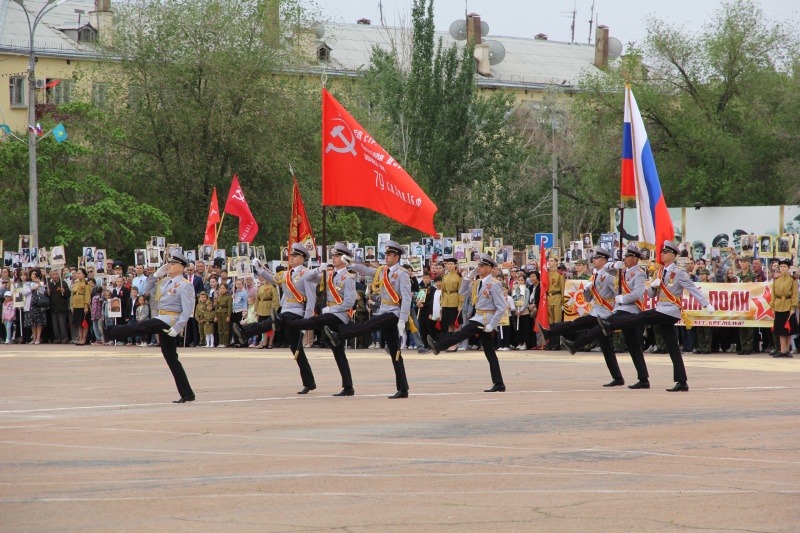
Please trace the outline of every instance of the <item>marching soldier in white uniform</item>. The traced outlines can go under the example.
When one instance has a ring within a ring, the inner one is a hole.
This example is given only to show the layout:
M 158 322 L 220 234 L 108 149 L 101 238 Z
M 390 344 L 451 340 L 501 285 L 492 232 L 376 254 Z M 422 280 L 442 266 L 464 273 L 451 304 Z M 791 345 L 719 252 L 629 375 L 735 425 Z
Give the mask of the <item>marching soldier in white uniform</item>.
M 183 331 L 194 310 L 195 298 L 194 286 L 182 277 L 188 261 L 180 252 L 174 251 L 166 264 L 160 267 L 153 276 L 149 276 L 144 286 L 144 292 L 151 295 L 158 303 L 158 317 L 135 323 L 131 322 L 127 324 L 108 328 L 105 333 L 109 339 L 123 339 L 143 334 L 159 334 L 161 350 L 174 378 L 180 397 L 175 403 L 182 403 L 194 401 L 195 397 L 183 367 L 178 358 L 176 337 Z
M 614 329 L 638 327 L 650 324 L 658 326 L 667 347 L 673 366 L 675 386 L 666 390 L 670 392 L 688 391 L 687 376 L 674 325 L 682 318 L 682 300 L 684 289 L 695 298 L 708 313 L 713 313 L 715 309 L 691 280 L 685 270 L 678 267 L 674 262 L 679 252 L 678 248 L 672 241 L 666 240 L 663 245 L 661 256 L 664 266 L 658 273 L 647 290 L 649 295 L 658 298 L 657 308 L 634 315 L 616 317 L 612 315 L 607 321 L 599 318 L 598 322 L 606 335 L 610 335 Z
M 323 314 L 300 320 L 290 318 L 283 314 L 274 318 L 275 330 L 285 327 L 290 331 L 295 330 L 294 334 L 302 339 L 302 331 L 327 327 L 334 331 L 338 331 L 341 326 L 349 323 L 352 311 L 357 296 L 355 277 L 347 271 L 348 263 L 353 254 L 345 245 L 338 243 L 332 248 L 331 259 L 334 270 L 328 273 L 326 266 L 321 266 L 316 269 L 311 269 L 308 282 L 314 282 L 321 277 L 325 286 L 326 306 L 321 310 Z M 333 396 L 354 396 L 354 391 L 351 373 L 348 361 L 346 357 L 344 345 L 339 344 L 332 347 L 334 357 L 342 378 L 342 390 Z
M 470 296 L 476 313 L 460 331 L 440 335 L 436 340 L 429 335 L 428 341 L 434 353 L 438 355 L 441 351 L 471 337 L 476 333 L 480 333 L 481 342 L 485 356 L 489 363 L 493 386 L 484 392 L 502 392 L 506 390 L 494 346 L 491 332 L 497 329 L 506 309 L 506 301 L 503 291 L 502 283 L 492 278 L 492 270 L 498 266 L 494 259 L 489 254 L 481 254 L 477 267 L 462 281 L 460 295 L 466 298 Z
M 355 263 L 351 269 L 365 276 L 376 278 L 380 288 L 381 306 L 375 315 L 364 323 L 341 325 L 338 332 L 327 326 L 323 327 L 333 346 L 338 346 L 344 340 L 361 336 L 368 332 L 380 330 L 389 350 L 395 372 L 397 392 L 388 398 L 395 399 L 408 397 L 408 386 L 402 356 L 399 350 L 399 336 L 405 329 L 412 301 L 410 278 L 408 272 L 398 264 L 403 251 L 402 245 L 390 240 L 385 243 L 386 264 L 374 269 L 360 263 Z
M 281 318 L 288 323 L 294 320 L 299 320 L 313 316 L 316 298 L 316 283 L 319 279 L 319 274 L 304 267 L 304 263 L 309 257 L 309 252 L 302 244 L 294 243 L 289 258 L 289 269 L 274 275 L 267 269 L 263 268 L 259 269 L 259 275 L 264 281 L 282 289 L 281 308 Z M 302 335 L 300 330 L 286 327 L 290 348 L 293 352 L 300 371 L 303 388 L 297 394 L 305 394 L 316 388 L 314 376 L 302 345 Z M 243 335 L 250 336 L 266 330 L 276 321 L 277 316 L 254 325 L 241 328 Z M 260 267 L 260 262 L 256 259 L 254 263 Z
M 593 340 L 597 340 L 602 345 L 607 342 L 613 352 L 613 346 L 610 342 L 610 338 L 604 334 L 602 329 L 596 321 L 600 319 L 613 320 L 640 313 L 644 307 L 643 298 L 646 282 L 646 274 L 638 265 L 641 253 L 638 247 L 634 242 L 626 247 L 624 262 L 618 261 L 616 263 L 606 262 L 602 269 L 605 275 L 620 283 L 619 291 L 614 289 L 612 313 L 598 313 L 594 319 L 595 325 L 586 331 L 584 335 L 574 340 L 562 339 L 562 343 L 573 354 L 582 346 Z M 648 373 L 642 350 L 641 327 L 623 327 L 622 333 L 637 372 L 638 382 L 628 388 L 635 389 L 649 389 Z M 619 382 L 617 378 L 605 386 L 619 386 L 624 384 L 620 375 Z M 615 353 L 613 364 L 617 365 Z M 618 278 L 620 269 L 623 274 Z

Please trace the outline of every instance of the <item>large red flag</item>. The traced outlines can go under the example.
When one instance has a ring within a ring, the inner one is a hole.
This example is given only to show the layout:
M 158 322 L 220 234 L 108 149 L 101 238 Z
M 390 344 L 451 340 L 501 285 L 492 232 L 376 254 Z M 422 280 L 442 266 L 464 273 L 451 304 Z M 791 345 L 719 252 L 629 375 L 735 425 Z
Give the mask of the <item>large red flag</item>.
M 293 193 L 292 214 L 289 233 L 288 246 L 290 250 L 294 243 L 301 243 L 310 251 L 311 257 L 316 257 L 316 246 L 311 226 L 306 213 L 296 178 L 293 175 L 294 185 Z
M 536 322 L 542 324 L 545 328 L 549 328 L 547 297 L 547 293 L 549 286 L 549 280 L 547 268 L 547 263 L 544 245 L 544 239 L 541 240 L 540 247 L 540 297 L 537 306 Z M 535 331 L 539 332 L 538 324 L 534 329 Z
M 220 222 L 220 214 L 218 206 L 218 201 L 215 187 L 212 194 L 211 202 L 208 214 L 207 224 L 203 244 L 208 245 L 213 245 L 216 241 L 216 230 L 215 225 Z
M 401 223 L 424 232 L 429 235 L 436 235 L 432 218 L 438 209 L 405 170 L 374 140 L 327 90 L 323 88 L 322 159 L 322 192 L 323 206 L 352 206 L 368 208 L 383 214 Z
M 234 175 L 232 183 L 224 210 L 224 212 L 239 217 L 239 241 L 244 242 L 251 243 L 258 231 L 258 226 L 248 206 L 236 175 Z

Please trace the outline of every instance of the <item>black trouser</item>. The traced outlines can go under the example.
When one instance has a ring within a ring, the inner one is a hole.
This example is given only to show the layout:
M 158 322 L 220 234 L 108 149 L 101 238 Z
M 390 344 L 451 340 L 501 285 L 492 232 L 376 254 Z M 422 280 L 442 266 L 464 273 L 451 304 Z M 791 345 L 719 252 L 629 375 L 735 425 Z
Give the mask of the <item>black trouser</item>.
M 177 347 L 177 338 L 165 334 L 171 327 L 160 319 L 152 318 L 138 323 L 131 322 L 118 326 L 113 326 L 107 329 L 108 339 L 120 340 L 145 334 L 159 334 L 161 351 L 171 371 L 181 397 L 192 395 L 193 393 L 184 369 L 178 358 Z
M 286 327 L 286 334 L 289 343 L 289 347 L 295 356 L 295 359 L 299 368 L 303 387 L 315 388 L 316 386 L 314 377 L 302 343 L 302 331 L 293 327 Z M 301 321 L 303 317 L 293 313 L 285 312 L 281 314 L 288 326 L 293 321 Z M 267 330 L 257 330 L 259 333 Z M 263 323 L 259 323 L 254 326 L 257 326 Z M 247 336 L 251 336 L 250 331 Z
M 197 345 L 200 343 L 199 336 L 199 326 L 198 322 L 195 317 L 190 317 L 187 323 L 184 333 L 187 343 Z M 147 339 L 142 338 L 143 341 Z
M 649 376 L 642 350 L 641 326 L 625 327 L 618 325 L 621 320 L 627 320 L 641 315 L 624 311 L 616 311 L 604 319 L 611 324 L 613 330 L 621 329 L 628 350 L 637 371 L 638 380 L 647 380 Z M 610 337 L 606 337 L 602 332 L 596 317 L 589 317 L 594 323 L 593 327 L 589 327 L 590 320 L 583 320 L 588 317 L 582 317 L 571 322 L 580 322 L 586 326 L 571 329 L 573 332 L 585 328 L 585 333 L 574 340 L 574 347 L 579 348 L 597 340 L 601 348 L 608 368 L 612 376 L 616 379 L 622 377 Z M 558 328 L 559 333 L 570 333 L 567 323 L 560 323 L 553 326 Z
M 241 327 L 241 322 L 243 318 L 243 312 L 239 311 L 240 312 L 233 312 L 231 315 L 231 326 L 235 323 Z M 238 339 L 233 334 L 233 342 L 230 344 L 235 344 L 239 345 Z M 247 341 L 248 343 L 249 336 L 245 336 L 244 342 L 243 346 L 247 347 Z
M 597 317 L 592 315 L 585 315 L 568 322 L 555 323 L 550 329 L 551 334 L 566 335 L 585 330 L 595 331 L 595 328 L 600 329 L 597 321 Z M 596 339 L 603 353 L 605 362 L 613 379 L 623 379 L 618 363 L 615 351 L 610 337 L 606 337 L 600 330 L 600 336 Z M 636 358 L 632 351 L 631 354 L 636 365 Z M 589 342 L 581 341 L 583 346 Z M 640 353 L 641 353 L 641 346 L 637 346 Z
M 399 320 L 398 316 L 392 313 L 385 313 L 375 315 L 368 320 L 360 324 L 349 324 L 340 326 L 338 336 L 341 341 L 357 337 L 369 332 L 380 330 L 384 340 L 388 347 L 395 373 L 397 390 L 400 391 L 407 391 L 409 389 L 402 356 L 399 351 L 399 338 L 397 326 Z
M 504 384 L 498 360 L 493 343 L 491 331 L 488 333 L 482 330 L 483 325 L 476 321 L 471 320 L 459 330 L 451 333 L 441 333 L 436 340 L 442 350 L 455 345 L 471 337 L 477 333 L 480 337 L 482 347 L 486 358 L 489 363 L 491 376 L 493 384 L 500 385 Z
M 287 317 L 285 323 L 287 328 L 296 330 L 299 335 L 304 330 L 320 329 L 327 326 L 334 331 L 339 331 L 340 327 L 344 325 L 340 319 L 334 314 L 323 314 L 305 319 L 295 319 Z M 342 387 L 347 388 L 352 388 L 353 384 L 349 364 L 346 357 L 344 343 L 340 343 L 338 347 L 332 347 L 333 354 L 342 379 Z
M 515 345 L 525 344 L 526 348 L 530 348 L 534 346 L 533 334 L 533 330 L 531 322 L 531 318 L 529 314 L 524 314 L 517 317 L 514 313 L 514 317 L 518 323 L 514 331 Z
M 65 311 L 63 312 L 51 312 L 53 336 L 53 342 L 59 342 L 66 343 L 70 340 L 69 317 L 69 313 Z
M 680 347 L 674 325 L 679 319 L 655 310 L 649 310 L 638 314 L 626 313 L 613 313 L 607 320 L 612 329 L 638 328 L 650 324 L 654 326 L 658 326 L 673 364 L 674 382 L 687 382 L 687 376 Z
M 241 325 L 240 326 L 246 338 L 248 338 L 265 333 L 271 330 L 272 322 L 271 316 L 267 318 L 258 322 L 253 324 Z

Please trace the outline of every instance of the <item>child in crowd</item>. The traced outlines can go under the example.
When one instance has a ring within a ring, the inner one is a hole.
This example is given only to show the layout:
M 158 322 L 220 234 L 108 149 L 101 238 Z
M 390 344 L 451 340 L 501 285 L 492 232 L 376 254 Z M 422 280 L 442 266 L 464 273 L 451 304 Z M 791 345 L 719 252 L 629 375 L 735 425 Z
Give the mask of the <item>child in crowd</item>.
M 15 315 L 15 311 L 12 292 L 8 291 L 5 291 L 2 313 L 3 321 L 6 331 L 6 337 L 5 344 L 10 344 L 12 339 Z
M 103 334 L 102 322 L 104 319 L 104 305 L 105 301 L 103 295 L 103 290 L 102 286 L 96 286 L 93 290 L 90 311 L 90 317 L 95 340 L 90 344 L 95 345 L 102 345 L 104 341 Z
M 135 311 L 135 318 L 137 323 L 150 319 L 150 309 L 147 295 L 143 294 L 138 296 L 137 305 Z M 141 341 L 138 345 L 145 348 L 148 344 L 146 335 L 141 337 Z M 135 289 L 135 287 L 131 290 Z
M 204 331 L 206 338 L 206 348 L 213 348 L 215 343 L 215 314 L 214 305 L 210 299 L 206 304 L 206 311 L 204 315 Z
M 109 318 L 110 302 L 113 297 L 112 291 L 107 289 L 104 293 L 103 306 L 103 319 L 107 328 L 116 325 L 116 318 L 110 317 Z M 108 346 L 112 345 L 116 346 L 117 341 L 110 341 L 103 343 Z
M 220 341 L 219 348 L 225 348 L 230 342 L 230 326 L 233 300 L 228 291 L 228 286 L 223 283 L 218 286 L 215 307 L 215 311 L 216 315 L 214 319 L 217 325 L 217 330 L 220 337 Z
M 205 329 L 206 325 L 209 320 L 206 308 L 209 302 L 207 293 L 203 290 L 198 296 L 198 302 L 195 308 L 194 316 L 198 324 L 198 331 L 200 335 L 205 334 Z M 208 347 L 208 338 L 206 338 L 206 344 L 202 347 Z
M 242 324 L 252 324 L 258 322 L 258 318 L 256 302 L 256 298 L 253 296 L 249 296 L 247 300 L 247 311 L 245 316 L 242 321 Z M 253 348 L 258 348 L 258 336 L 248 338 L 248 347 Z

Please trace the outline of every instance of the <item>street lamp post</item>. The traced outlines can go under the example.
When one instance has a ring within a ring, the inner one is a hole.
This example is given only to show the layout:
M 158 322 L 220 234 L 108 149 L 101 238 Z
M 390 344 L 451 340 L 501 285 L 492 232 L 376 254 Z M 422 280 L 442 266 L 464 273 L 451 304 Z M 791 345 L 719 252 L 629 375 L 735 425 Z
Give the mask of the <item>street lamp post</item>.
M 552 227 L 554 243 L 557 247 L 560 240 L 558 232 L 559 231 L 558 214 L 558 182 L 557 159 L 555 136 L 555 133 L 558 126 L 558 119 L 554 114 L 551 119 L 552 133 L 552 152 L 551 156 L 552 176 L 553 197 L 552 216 Z
M 37 14 L 32 23 L 28 11 L 25 7 L 23 0 L 13 0 L 21 6 L 28 22 L 29 32 L 28 101 L 28 118 L 29 130 L 28 134 L 29 150 L 29 230 L 31 237 L 31 247 L 38 247 L 38 188 L 36 154 L 36 131 L 29 126 L 35 126 L 36 122 L 35 118 L 36 88 L 35 69 L 34 36 L 36 28 L 44 15 L 59 5 L 69 0 L 47 0 L 47 2 Z

